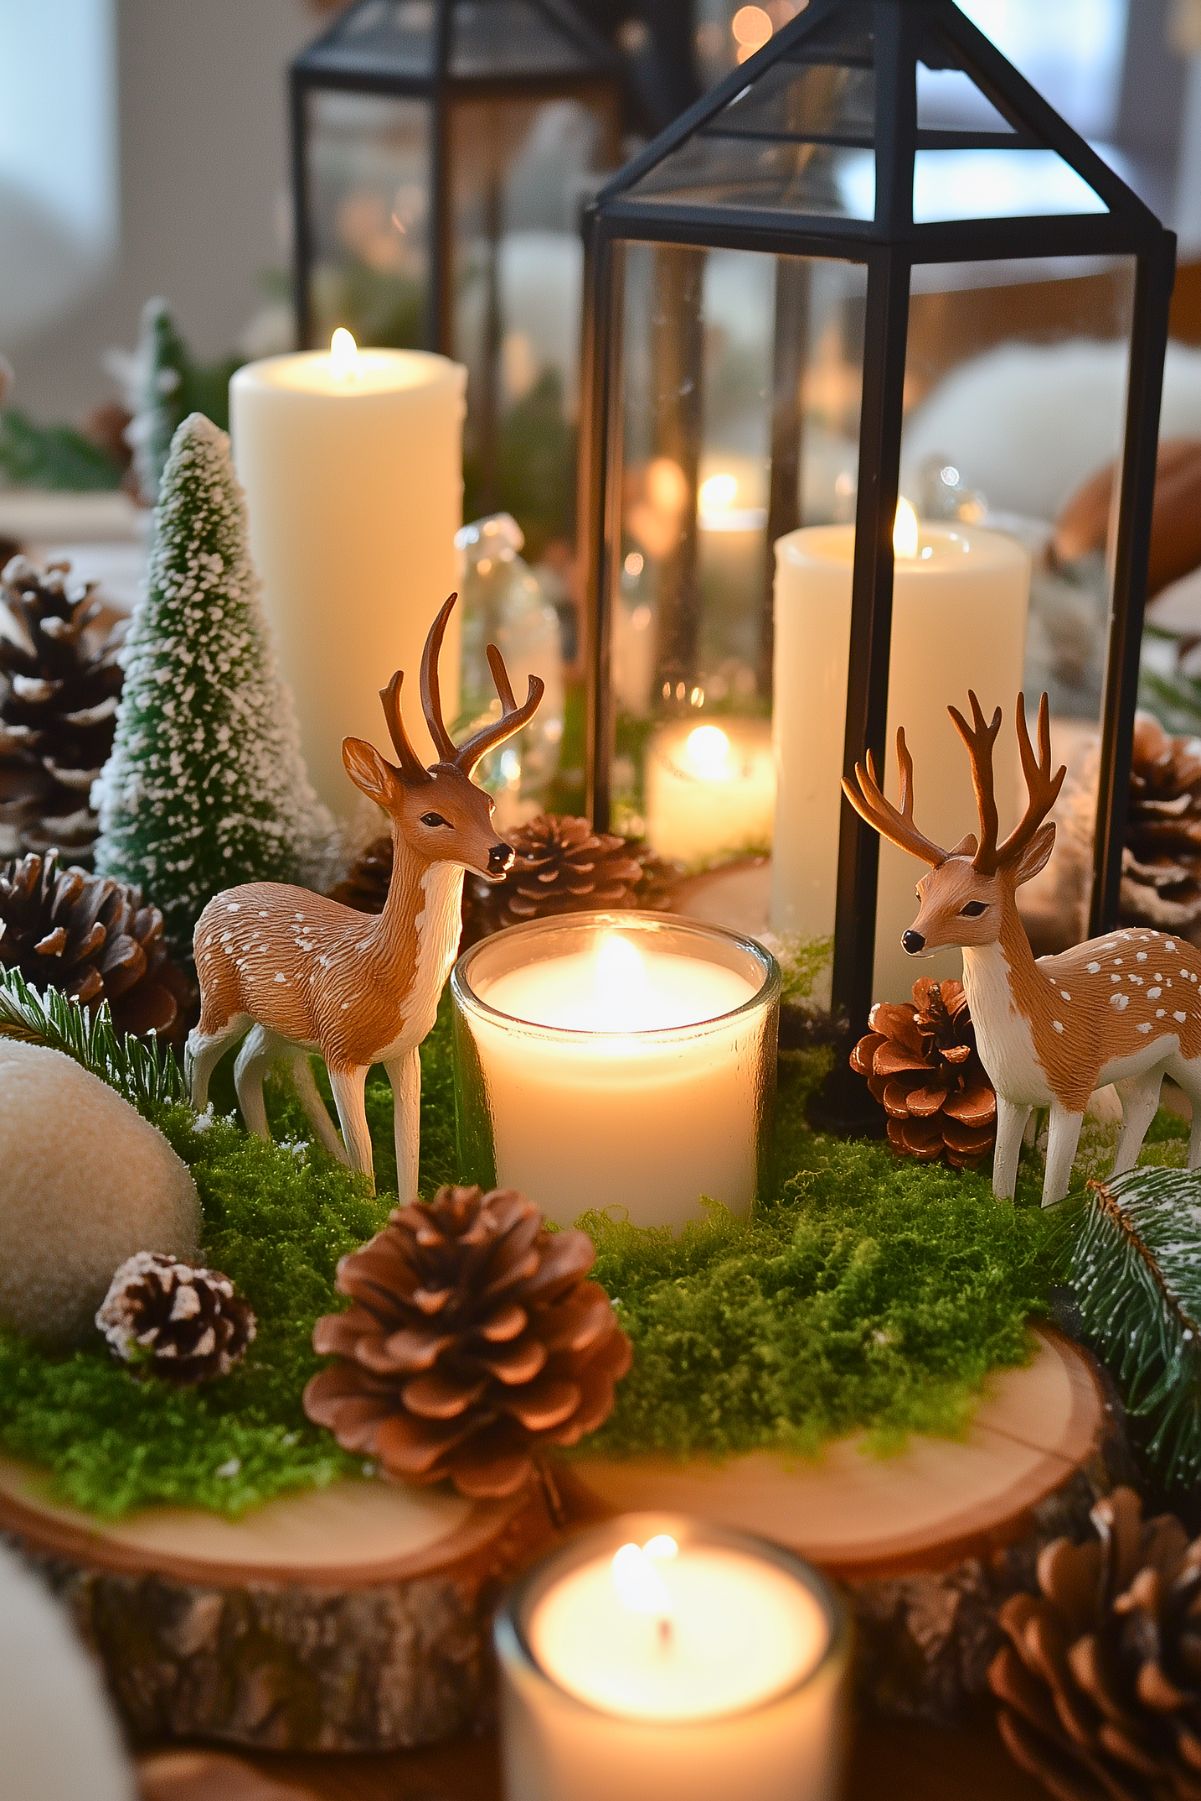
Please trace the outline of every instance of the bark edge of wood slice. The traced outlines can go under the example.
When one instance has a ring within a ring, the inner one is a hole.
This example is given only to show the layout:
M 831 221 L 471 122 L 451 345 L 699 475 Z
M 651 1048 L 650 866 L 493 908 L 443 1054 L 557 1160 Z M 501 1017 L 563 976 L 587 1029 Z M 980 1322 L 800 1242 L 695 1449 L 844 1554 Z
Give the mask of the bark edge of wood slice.
M 376 1481 L 348 1481 L 267 1502 L 238 1521 L 184 1508 L 150 1509 L 115 1523 L 101 1521 L 49 1498 L 43 1473 L 0 1457 L 0 1531 L 42 1570 L 101 1659 L 113 1698 L 131 1734 L 138 1740 L 203 1739 L 258 1749 L 305 1751 L 380 1751 L 417 1747 L 483 1729 L 492 1712 L 491 1618 L 498 1590 L 554 1533 L 540 1489 L 529 1489 L 507 1501 L 474 1504 L 455 1496 Z
M 839 1581 L 848 1593 L 857 1625 L 859 1677 L 866 1696 L 886 1714 L 945 1722 L 960 1717 L 970 1699 L 985 1692 L 984 1672 L 999 1642 L 995 1610 L 1010 1593 L 1034 1587 L 1034 1566 L 1042 1546 L 1055 1536 L 1083 1533 L 1092 1503 L 1131 1472 L 1120 1410 L 1100 1367 L 1087 1351 L 1053 1329 L 1039 1327 L 1037 1351 L 1029 1365 L 993 1375 L 968 1434 L 961 1440 L 915 1436 L 897 1456 L 872 1457 L 855 1438 L 838 1442 L 815 1461 L 763 1452 L 714 1463 L 648 1457 L 619 1461 L 584 1455 L 570 1464 L 573 1506 L 578 1515 L 644 1510 L 686 1512 L 733 1525 L 786 1545 Z

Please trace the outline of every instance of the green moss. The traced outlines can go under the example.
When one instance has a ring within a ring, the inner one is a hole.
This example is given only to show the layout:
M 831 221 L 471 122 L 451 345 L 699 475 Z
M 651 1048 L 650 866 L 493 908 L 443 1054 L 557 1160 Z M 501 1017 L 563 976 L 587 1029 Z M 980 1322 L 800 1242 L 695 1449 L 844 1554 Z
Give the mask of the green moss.
M 772 1443 L 808 1451 L 834 1435 L 864 1427 L 882 1450 L 912 1429 L 955 1432 L 966 1423 L 985 1373 L 1029 1354 L 1028 1319 L 1046 1306 L 1058 1263 L 1058 1220 L 1037 1208 L 1041 1158 L 1027 1158 L 1016 1209 L 994 1202 L 986 1177 L 898 1163 L 882 1145 L 817 1137 L 806 1123 L 806 1102 L 828 1065 L 829 1052 L 810 1051 L 782 1057 L 771 1180 L 753 1224 L 740 1226 L 717 1208 L 678 1240 L 603 1217 L 586 1221 L 598 1240 L 598 1275 L 615 1297 L 636 1346 L 635 1365 L 601 1441 L 612 1451 L 727 1452 Z M 224 1381 L 188 1393 L 133 1379 L 99 1344 L 56 1358 L 0 1333 L 0 1447 L 48 1467 L 62 1497 L 110 1518 L 156 1500 L 197 1504 L 230 1514 L 286 1490 L 326 1483 L 356 1465 L 302 1416 L 300 1390 L 316 1363 L 309 1342 L 313 1319 L 338 1304 L 333 1284 L 337 1259 L 376 1230 L 392 1204 L 391 1094 L 378 1071 L 367 1089 L 381 1193 L 368 1198 L 361 1181 L 304 1142 L 298 1108 L 280 1091 L 271 1097 L 279 1144 L 261 1144 L 224 1119 L 197 1130 L 187 1107 L 147 1108 L 194 1171 L 205 1207 L 207 1258 L 232 1276 L 257 1309 L 260 1332 L 244 1364 Z M 456 1176 L 449 1022 L 445 1011 L 423 1052 L 422 1191 Z M 1077 1176 L 1103 1169 L 1112 1153 L 1112 1131 L 1088 1127 Z M 1181 1126 L 1162 1115 L 1153 1132 L 1155 1161 L 1179 1161 Z

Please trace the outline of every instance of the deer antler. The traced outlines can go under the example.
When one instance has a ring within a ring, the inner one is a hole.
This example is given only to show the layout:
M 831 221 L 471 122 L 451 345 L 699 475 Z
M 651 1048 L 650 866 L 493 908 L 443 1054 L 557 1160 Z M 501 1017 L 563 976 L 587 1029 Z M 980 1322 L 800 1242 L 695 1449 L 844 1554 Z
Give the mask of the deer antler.
M 438 663 L 447 623 L 458 597 L 456 593 L 452 593 L 443 605 L 428 632 L 422 656 L 420 674 L 420 690 L 422 706 L 428 728 L 440 759 L 449 762 L 455 761 L 456 747 L 442 718 Z
M 390 737 L 397 756 L 401 775 L 408 781 L 428 781 L 428 773 L 411 745 L 403 721 L 401 706 L 401 691 L 404 671 L 397 670 L 386 688 L 379 692 Z
M 956 706 L 948 706 L 948 713 L 968 751 L 973 787 L 977 803 L 980 826 L 979 844 L 973 857 L 973 866 L 982 873 L 993 874 L 998 866 L 997 846 L 999 825 L 995 794 L 995 779 L 993 765 L 993 746 L 1002 725 L 1002 710 L 996 707 L 991 721 L 986 721 L 976 693 L 968 691 L 973 723 L 970 727 Z
M 1017 862 L 1055 803 L 1067 773 L 1065 764 L 1052 776 L 1048 696 L 1045 691 L 1040 698 L 1038 713 L 1038 751 L 1036 755 L 1032 746 L 1027 724 L 1024 693 L 1019 694 L 1017 705 L 1017 728 L 1020 756 L 1028 793 L 1027 805 L 1021 820 L 997 851 L 997 865 Z
M 855 763 L 854 783 L 844 778 L 842 784 L 844 794 L 857 813 L 882 836 L 903 850 L 936 867 L 946 860 L 948 852 L 921 833 L 913 821 L 913 766 L 903 727 L 897 731 L 897 755 L 900 773 L 901 804 L 899 810 L 886 799 L 869 750 L 864 763 Z
M 527 699 L 521 705 L 517 704 L 510 679 L 499 649 L 490 643 L 486 654 L 502 706 L 501 716 L 478 730 L 454 751 L 452 760 L 468 775 L 485 754 L 515 734 L 532 716 L 540 703 L 544 690 L 544 681 L 531 673 L 528 679 Z

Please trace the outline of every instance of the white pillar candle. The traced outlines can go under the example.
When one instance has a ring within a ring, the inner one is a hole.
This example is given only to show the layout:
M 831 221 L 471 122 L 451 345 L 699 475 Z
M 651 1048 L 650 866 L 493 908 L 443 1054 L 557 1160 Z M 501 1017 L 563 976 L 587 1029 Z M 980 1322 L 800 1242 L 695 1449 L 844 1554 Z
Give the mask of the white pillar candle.
M 741 849 L 762 849 L 771 841 L 776 776 L 768 721 L 696 718 L 674 721 L 657 729 L 649 742 L 645 773 L 646 836 L 658 854 L 692 865 Z
M 965 708 L 968 689 L 973 687 L 988 710 L 1000 702 L 1008 712 L 1022 684 L 1030 578 L 1029 554 L 1019 542 L 993 530 L 957 524 L 918 524 L 898 513 L 886 757 L 888 792 L 896 797 L 895 730 L 903 724 L 915 766 L 916 816 L 925 834 L 950 847 L 977 825 L 967 756 L 945 710 L 950 702 Z M 776 544 L 773 726 L 778 780 L 772 883 L 772 927 L 779 932 L 820 938 L 833 931 L 850 633 L 854 529 L 849 526 L 817 526 L 789 533 Z M 882 1000 L 908 999 L 915 977 L 957 974 L 958 953 L 917 963 L 900 948 L 900 937 L 915 913 L 914 887 L 923 870 L 908 854 L 881 842 L 874 992 Z M 1003 817 L 1018 808 L 1018 764 L 1011 742 L 996 749 L 997 799 Z
M 789 1554 L 749 1538 L 681 1520 L 637 1516 L 617 1521 L 551 1557 L 520 1585 L 503 1607 L 496 1631 L 502 1674 L 502 1732 L 506 1794 L 514 1801 L 742 1801 L 829 1801 L 837 1792 L 844 1735 L 846 1625 L 823 1580 Z
M 305 759 L 321 799 L 344 820 L 355 817 L 357 800 L 341 763 L 341 742 L 348 733 L 378 741 L 382 727 L 378 693 L 397 667 L 406 670 L 406 725 L 420 754 L 434 755 L 415 696 L 420 654 L 430 619 L 457 583 L 456 532 L 462 521 L 462 428 L 466 371 L 445 358 L 421 352 L 378 349 L 356 351 L 347 332 L 330 351 L 278 356 L 243 366 L 231 379 L 231 429 L 236 467 L 247 494 L 251 545 L 283 672 L 295 695 Z M 443 705 L 448 721 L 457 710 L 457 622 L 452 616 L 442 663 Z
M 701 1214 L 703 1195 L 744 1217 L 756 1196 L 761 1125 L 773 1088 L 779 973 L 766 950 L 717 928 L 644 914 L 581 914 L 510 928 L 466 952 L 453 973 L 461 1117 L 473 1142 L 472 1109 L 483 1109 L 495 1182 L 522 1190 L 556 1223 L 569 1224 L 589 1209 L 622 1208 L 635 1224 L 678 1227 Z

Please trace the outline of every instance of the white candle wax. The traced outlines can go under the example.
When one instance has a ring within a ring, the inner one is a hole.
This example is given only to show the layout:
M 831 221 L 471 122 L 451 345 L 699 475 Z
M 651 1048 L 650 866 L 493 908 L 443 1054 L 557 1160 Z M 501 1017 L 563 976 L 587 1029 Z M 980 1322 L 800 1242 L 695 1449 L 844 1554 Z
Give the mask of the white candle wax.
M 497 1638 L 502 1660 L 505 1770 L 511 1801 L 677 1801 L 824 1801 L 836 1792 L 842 1737 L 842 1652 L 840 1626 L 830 1599 L 805 1567 L 746 1540 L 675 1522 L 676 1537 L 659 1531 L 642 1546 L 636 1539 L 612 1551 L 612 1533 L 601 1534 L 602 1548 L 560 1554 L 513 1604 L 519 1633 L 510 1634 L 503 1615 Z M 646 1521 L 618 1522 L 642 1533 Z
M 231 380 L 231 428 L 235 460 L 248 500 L 251 545 L 282 668 L 295 696 L 306 762 L 321 798 L 342 818 L 353 817 L 359 802 L 341 764 L 341 742 L 348 733 L 378 741 L 383 725 L 377 694 L 397 667 L 406 670 L 406 725 L 420 755 L 434 755 L 415 696 L 421 649 L 431 618 L 458 581 L 454 535 L 462 520 L 461 440 L 466 371 L 446 359 L 422 352 L 372 349 L 354 352 L 351 340 L 343 350 L 279 356 L 242 367 Z M 456 711 L 458 687 L 457 626 L 452 615 L 441 667 L 444 714 L 449 723 Z
M 765 720 L 703 719 L 673 721 L 655 731 L 648 748 L 645 777 L 646 834 L 653 848 L 663 856 L 692 864 L 748 847 L 760 848 L 770 842 L 775 800 L 775 773 L 770 726 Z
M 977 825 L 967 756 L 946 713 L 948 702 L 964 707 L 971 687 L 989 710 L 998 701 L 1008 708 L 1022 684 L 1030 574 L 1028 552 L 1014 539 L 976 526 L 922 524 L 911 553 L 896 556 L 887 737 L 887 788 L 896 797 L 895 729 L 904 725 L 915 768 L 916 816 L 924 833 L 950 847 Z M 854 532 L 851 526 L 821 526 L 796 530 L 777 543 L 773 725 L 778 783 L 772 878 L 772 924 L 775 931 L 820 938 L 833 930 L 850 628 Z M 899 945 L 915 911 L 914 887 L 923 872 L 912 856 L 881 843 L 874 992 L 879 999 L 908 999 L 915 977 L 957 974 L 957 952 L 917 963 Z M 1016 752 L 999 744 L 996 753 L 997 796 L 1002 818 L 1017 809 L 1019 776 Z
M 749 1211 L 757 1187 L 760 1117 L 771 1080 L 763 1067 L 775 1044 L 764 1009 L 775 1009 L 777 976 L 766 953 L 746 951 L 738 966 L 704 955 L 705 938 L 724 938 L 710 928 L 668 927 L 675 950 L 653 942 L 663 929 L 597 925 L 583 915 L 578 921 L 549 921 L 557 951 L 490 974 L 487 960 L 507 953 L 499 937 L 469 954 L 454 976 L 461 1007 L 464 986 L 479 1004 L 467 1008 L 489 1114 L 496 1181 L 527 1193 L 550 1219 L 567 1225 L 588 1209 L 622 1207 L 636 1224 L 677 1227 L 702 1213 L 701 1196 L 714 1198 L 741 1216 Z

